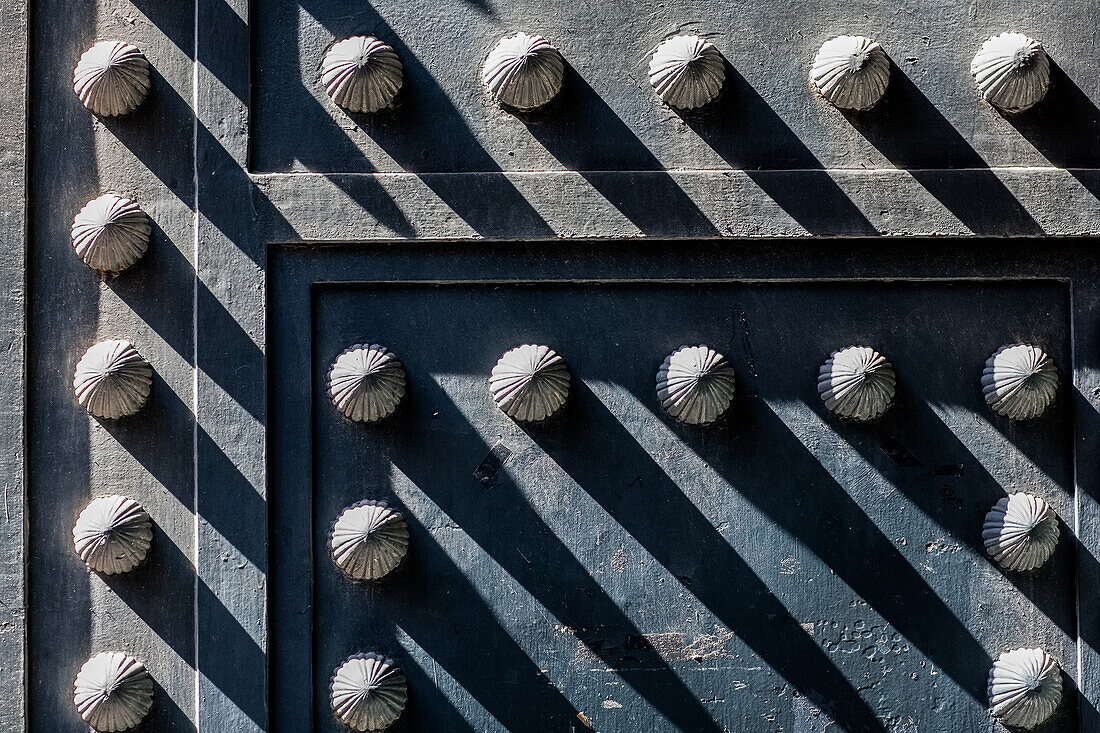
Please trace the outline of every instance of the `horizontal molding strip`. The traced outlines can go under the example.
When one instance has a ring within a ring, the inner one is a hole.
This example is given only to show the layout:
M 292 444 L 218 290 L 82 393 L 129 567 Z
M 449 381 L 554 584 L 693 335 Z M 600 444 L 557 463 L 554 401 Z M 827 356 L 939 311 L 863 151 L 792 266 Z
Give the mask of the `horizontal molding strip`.
M 1100 234 L 1100 170 L 1048 168 L 982 168 L 939 170 L 879 170 L 561 171 L 405 174 L 340 174 L 294 173 L 252 175 L 254 204 L 263 239 L 270 242 L 430 239 L 717 238 L 858 237 L 1094 236 Z

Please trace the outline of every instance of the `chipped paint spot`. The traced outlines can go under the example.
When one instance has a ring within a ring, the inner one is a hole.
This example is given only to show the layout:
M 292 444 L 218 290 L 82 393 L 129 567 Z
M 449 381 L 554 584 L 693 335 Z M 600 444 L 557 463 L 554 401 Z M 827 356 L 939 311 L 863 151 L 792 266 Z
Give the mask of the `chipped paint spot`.
M 736 640 L 733 632 L 717 627 L 714 633 L 697 636 L 688 643 L 684 634 L 676 632 L 637 634 L 616 634 L 579 631 L 563 626 L 557 626 L 556 632 L 575 636 L 579 639 L 574 661 L 605 665 L 609 669 L 629 668 L 634 669 L 658 668 L 674 662 L 693 661 L 697 662 L 718 659 L 732 659 L 737 657 L 728 648 L 731 641 Z
M 497 474 L 514 453 L 499 439 L 472 474 L 487 488 L 491 487 Z
M 627 563 L 627 558 L 623 547 L 620 547 L 615 554 L 611 562 L 611 566 L 614 571 L 618 573 L 622 573 L 625 571 Z
M 792 698 L 793 728 L 793 733 L 838 733 L 842 730 L 831 717 L 828 712 L 804 696 L 795 694 Z

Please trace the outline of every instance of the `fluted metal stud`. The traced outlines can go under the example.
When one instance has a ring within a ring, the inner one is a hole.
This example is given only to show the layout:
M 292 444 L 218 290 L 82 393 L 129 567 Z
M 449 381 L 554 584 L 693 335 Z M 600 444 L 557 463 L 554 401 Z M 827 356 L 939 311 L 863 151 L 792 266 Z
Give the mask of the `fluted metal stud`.
M 1015 729 L 1032 729 L 1049 719 L 1061 702 L 1063 690 L 1060 665 L 1052 656 L 1041 648 L 1021 648 L 1001 653 L 989 673 L 988 688 L 991 715 L 1008 727 Z
M 79 516 L 73 529 L 74 545 L 78 554 L 91 570 L 108 575 L 128 572 L 145 560 L 150 548 L 153 535 L 151 517 L 135 500 L 124 496 L 112 495 L 97 498 L 90 502 Z
M 94 656 L 82 666 L 74 681 L 74 702 L 83 720 L 96 731 L 103 733 L 114 733 L 131 729 L 141 723 L 151 709 L 153 701 L 153 681 L 144 665 L 133 657 L 122 652 L 104 652 Z
M 868 110 L 877 104 L 886 92 L 890 77 L 890 62 L 880 44 L 866 37 L 843 35 L 825 42 L 820 48 L 813 62 L 810 78 L 814 88 L 823 98 L 839 108 L 856 111 Z
M 570 373 L 565 360 L 552 349 L 543 345 L 526 344 L 515 348 L 503 354 L 492 370 L 489 382 L 491 395 L 498 407 L 515 420 L 524 421 L 541 421 L 558 412 L 566 403 L 570 387 Z
M 681 347 L 666 357 L 657 373 L 657 397 L 668 414 L 682 422 L 697 425 L 705 425 L 715 422 L 730 406 L 735 390 L 735 374 L 733 368 L 720 353 L 704 345 Z
M 397 407 L 404 396 L 406 381 L 405 370 L 399 359 L 387 348 L 378 344 L 356 344 L 340 354 L 332 365 L 328 375 L 328 392 L 333 403 L 340 412 L 350 419 L 359 422 L 376 422 L 390 415 Z
M 96 344 L 89 348 L 77 364 L 74 375 L 73 386 L 79 404 L 95 417 L 107 419 L 116 419 L 136 413 L 145 403 L 151 391 L 152 379 L 152 368 L 128 340 L 107 340 Z
M 668 39 L 659 45 L 652 56 L 649 65 L 649 80 L 658 95 L 667 105 L 684 110 L 693 110 L 704 106 L 717 98 L 725 81 L 725 62 L 720 52 L 711 42 L 696 35 L 679 35 Z
M 380 731 L 392 726 L 400 717 L 407 703 L 408 695 L 406 678 L 402 670 L 390 659 L 375 653 L 352 655 L 335 670 L 330 685 L 330 705 L 336 719 L 349 728 L 356 731 Z
M 564 74 L 564 62 L 560 53 L 549 41 L 541 36 L 521 32 L 512 36 L 501 39 L 488 56 L 483 66 L 482 80 L 493 99 L 503 105 L 522 111 L 529 111 L 545 105 L 555 98 L 563 86 Z
M 391 46 L 376 38 L 367 36 L 356 36 L 335 43 L 323 58 L 321 80 L 327 93 L 337 105 L 352 112 L 375 113 L 391 105 L 403 84 L 403 66 L 396 52 Z
M 1025 111 L 1044 99 L 1050 85 L 1051 74 L 1049 57 L 1039 42 L 1021 33 L 1007 32 L 990 38 L 982 45 L 972 61 L 971 72 L 984 99 L 1005 113 L 1014 114 Z
M 1055 552 L 1060 532 L 1055 512 L 1046 501 L 1039 497 L 1021 492 L 1002 498 L 990 509 L 985 518 L 982 535 L 987 554 L 1005 569 L 1013 571 L 1029 571 L 1042 566 Z
M 984 397 L 988 405 L 997 413 L 1012 420 L 1026 420 L 1040 417 L 1054 401 L 1058 387 L 1058 373 L 1053 361 L 1040 346 L 1029 344 L 1010 344 L 1002 347 L 987 359 L 983 372 L 981 383 Z
M 74 70 L 74 89 L 84 106 L 99 116 L 108 117 L 128 114 L 138 107 L 151 89 L 150 65 L 147 59 L 137 47 L 121 41 L 101 41 L 83 53 Z
M 345 509 L 334 523 L 330 540 L 330 547 L 334 563 L 352 579 L 364 581 L 380 579 L 395 569 L 405 556 L 409 543 L 409 530 L 402 514 L 381 502 L 363 501 Z
M 88 202 L 75 216 L 71 231 L 72 243 L 77 254 L 89 267 L 102 272 L 118 273 L 136 263 L 146 253 L 152 229 L 149 218 L 133 200 L 112 194 L 105 194 Z
M 892 366 L 886 358 L 872 348 L 864 346 L 851 346 L 834 352 L 819 370 L 818 389 L 821 398 L 829 410 L 842 417 L 863 421 L 873 420 L 881 416 L 890 406 L 894 397 L 896 377 Z

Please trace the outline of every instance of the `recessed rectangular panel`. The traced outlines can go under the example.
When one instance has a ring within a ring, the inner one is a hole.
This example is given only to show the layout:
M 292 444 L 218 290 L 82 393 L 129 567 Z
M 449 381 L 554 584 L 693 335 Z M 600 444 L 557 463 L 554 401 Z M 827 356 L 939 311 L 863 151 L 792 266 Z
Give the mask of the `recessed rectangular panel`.
M 1025 490 L 1047 498 L 1063 520 L 1072 520 L 1071 428 L 1066 390 L 1042 419 L 1014 425 L 988 410 L 979 388 L 983 362 L 998 346 L 1022 340 L 1042 344 L 1069 378 L 1069 323 L 1066 285 L 1048 281 L 688 283 L 654 281 L 486 284 L 351 283 L 314 285 L 311 321 L 311 428 L 312 486 L 281 486 L 276 461 L 274 563 L 302 569 L 295 584 L 310 584 L 311 604 L 288 611 L 275 597 L 274 657 L 299 661 L 273 669 L 273 695 L 311 701 L 314 730 L 338 731 L 327 702 L 330 674 L 348 655 L 375 650 L 394 657 L 409 677 L 409 702 L 397 730 L 543 731 L 596 730 L 694 731 L 865 730 L 986 730 L 988 669 L 1001 650 L 1041 645 L 1057 657 L 1067 671 L 1067 699 L 1048 730 L 1076 731 L 1074 565 L 1068 526 L 1054 558 L 1037 573 L 1002 572 L 982 552 L 983 515 L 1006 492 Z M 408 556 L 396 572 L 375 584 L 352 583 L 333 565 L 328 544 L 331 525 L 344 507 L 365 499 L 385 499 L 404 513 L 412 536 Z M 724 353 L 736 371 L 737 393 L 725 418 L 709 427 L 687 427 L 666 416 L 655 395 L 655 374 L 666 353 L 704 343 Z M 351 424 L 328 401 L 324 375 L 341 350 L 366 341 L 394 349 L 407 371 L 408 394 L 395 415 L 378 425 Z M 546 423 L 518 424 L 493 405 L 487 377 L 502 352 L 524 343 L 548 344 L 566 358 L 573 378 L 566 407 Z M 818 368 L 835 348 L 870 344 L 889 358 L 898 376 L 896 401 L 883 418 L 868 425 L 835 418 L 817 395 Z M 310 711 L 299 704 L 297 721 L 273 721 L 280 731 L 309 724 Z

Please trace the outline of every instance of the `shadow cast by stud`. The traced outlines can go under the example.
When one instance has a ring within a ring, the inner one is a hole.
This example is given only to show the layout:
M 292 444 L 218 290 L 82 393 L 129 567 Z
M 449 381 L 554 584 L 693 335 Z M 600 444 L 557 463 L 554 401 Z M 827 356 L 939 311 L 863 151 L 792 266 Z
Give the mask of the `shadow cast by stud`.
M 883 100 L 869 113 L 846 115 L 853 127 L 897 168 L 904 169 L 950 212 L 974 234 L 997 236 L 1040 236 L 1044 233 L 1036 221 L 967 141 L 923 94 L 900 67 L 892 64 L 890 85 Z
M 793 219 L 811 234 L 819 236 L 872 236 L 880 233 L 839 186 L 809 149 L 741 74 L 727 60 L 725 83 L 720 96 L 704 108 L 691 112 L 676 111 L 681 119 L 731 167 L 741 170 Z

